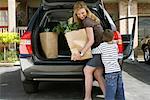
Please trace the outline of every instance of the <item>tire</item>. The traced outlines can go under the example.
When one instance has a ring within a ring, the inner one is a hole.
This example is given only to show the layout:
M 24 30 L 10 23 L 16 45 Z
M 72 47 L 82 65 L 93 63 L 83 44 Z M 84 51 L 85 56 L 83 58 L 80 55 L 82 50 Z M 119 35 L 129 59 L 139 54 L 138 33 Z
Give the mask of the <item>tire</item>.
M 38 92 L 38 90 L 39 82 L 29 81 L 25 80 L 24 82 L 23 80 L 23 87 L 25 92 L 31 94 L 29 93 L 34 93 Z
M 145 63 L 148 63 L 149 65 L 150 61 L 150 48 L 147 46 L 146 46 L 143 48 L 144 56 Z

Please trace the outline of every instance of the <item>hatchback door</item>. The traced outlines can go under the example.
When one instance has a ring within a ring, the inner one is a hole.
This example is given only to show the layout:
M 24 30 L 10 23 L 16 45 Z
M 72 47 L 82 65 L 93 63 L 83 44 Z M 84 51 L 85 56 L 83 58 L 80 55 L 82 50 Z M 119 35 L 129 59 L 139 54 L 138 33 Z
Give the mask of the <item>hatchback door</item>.
M 112 29 L 114 31 L 114 35 L 116 32 L 119 38 L 120 36 L 120 40 L 122 37 L 122 40 L 123 44 L 119 45 L 118 45 L 120 50 L 123 54 L 123 60 L 128 58 L 130 56 L 133 49 L 133 44 L 135 29 L 136 17 L 128 17 L 119 19 L 115 21 L 114 22 L 108 13 L 105 9 L 100 3 L 98 6 L 97 4 L 97 9 L 98 9 L 101 22 L 104 29 Z M 118 30 L 120 21 L 124 21 L 128 23 L 131 23 L 126 27 L 130 28 L 129 32 L 128 30 L 127 33 L 120 33 L 116 30 Z
M 123 45 L 124 49 L 123 47 L 123 59 L 127 59 L 131 54 L 133 49 L 134 38 L 135 30 L 136 17 L 128 17 L 124 18 L 121 18 L 115 21 L 115 22 L 117 26 L 120 21 L 124 21 L 129 23 L 130 21 L 130 30 L 127 31 L 127 33 L 121 33 L 122 37 Z M 129 29 L 129 25 L 128 23 L 128 27 Z
M 74 62 L 70 61 L 70 51 L 66 40 L 64 36 L 64 34 L 59 34 L 58 37 L 58 57 L 54 59 L 51 59 L 47 58 L 43 52 L 42 48 L 39 34 L 45 31 L 45 29 L 49 29 L 49 31 L 53 31 L 51 30 L 55 27 L 53 26 L 57 26 L 58 23 L 63 22 L 67 22 L 67 21 L 71 16 L 72 18 L 73 13 L 72 9 L 75 2 L 75 0 L 43 0 L 43 2 L 41 6 L 42 8 L 41 13 L 43 14 L 39 14 L 38 18 L 39 17 L 41 17 L 41 21 L 40 19 L 38 20 L 39 22 L 35 28 L 35 30 L 36 31 L 32 32 L 32 45 L 33 53 L 32 57 L 34 62 L 34 64 L 83 64 L 87 61 L 79 61 Z M 94 1 L 88 0 L 86 2 L 90 8 L 91 8 L 95 7 L 96 9 L 96 4 L 98 4 L 97 0 L 92 0 Z M 97 11 L 98 10 L 94 11 L 97 12 Z

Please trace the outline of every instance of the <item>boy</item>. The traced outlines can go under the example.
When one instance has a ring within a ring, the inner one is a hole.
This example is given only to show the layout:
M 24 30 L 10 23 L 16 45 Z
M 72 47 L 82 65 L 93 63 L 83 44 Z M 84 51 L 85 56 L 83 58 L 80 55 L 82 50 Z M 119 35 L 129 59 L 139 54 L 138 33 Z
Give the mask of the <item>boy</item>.
M 103 40 L 104 42 L 99 45 L 98 48 L 97 48 L 102 57 L 102 61 L 104 65 L 105 69 L 105 75 L 106 87 L 105 100 L 125 100 L 123 84 L 122 77 L 121 69 L 119 64 L 118 61 L 118 48 L 117 44 L 113 42 L 113 36 L 114 36 L 112 31 L 110 29 L 106 29 L 104 32 L 103 36 Z

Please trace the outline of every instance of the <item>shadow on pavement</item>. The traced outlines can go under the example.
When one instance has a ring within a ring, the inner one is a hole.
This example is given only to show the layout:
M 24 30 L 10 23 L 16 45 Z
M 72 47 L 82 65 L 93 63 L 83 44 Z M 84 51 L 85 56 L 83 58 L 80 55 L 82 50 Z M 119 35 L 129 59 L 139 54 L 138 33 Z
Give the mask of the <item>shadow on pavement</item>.
M 22 83 L 21 85 L 20 78 L 19 73 L 20 73 L 18 69 L 17 71 L 7 72 L 0 74 L 0 99 L 5 100 L 28 100 L 27 98 L 30 96 L 28 95 L 21 91 L 23 91 Z
M 38 93 L 30 94 L 26 94 L 23 89 L 22 84 L 20 80 L 20 69 L 18 68 L 17 70 L 13 71 L 7 71 L 3 73 L 0 74 L 0 99 L 5 100 L 83 100 L 84 94 L 84 83 L 82 82 L 78 83 L 80 82 L 41 82 L 39 86 L 39 91 Z M 96 87 L 94 87 L 93 90 L 93 100 L 104 100 L 100 98 L 96 98 L 96 95 L 99 91 L 100 90 Z
M 150 77 L 149 79 L 150 73 L 150 65 L 148 65 L 142 62 L 129 62 L 131 63 L 126 62 L 125 64 L 124 62 L 123 69 L 123 70 L 129 74 L 133 77 L 149 85 L 150 85 Z

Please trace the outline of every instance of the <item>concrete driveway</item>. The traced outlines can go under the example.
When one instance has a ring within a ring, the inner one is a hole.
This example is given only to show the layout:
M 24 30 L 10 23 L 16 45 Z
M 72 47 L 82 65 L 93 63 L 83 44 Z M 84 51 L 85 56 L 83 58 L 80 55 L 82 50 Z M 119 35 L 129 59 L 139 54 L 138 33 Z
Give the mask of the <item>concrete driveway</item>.
M 82 84 L 84 83 L 64 83 L 66 82 L 60 83 L 42 82 L 39 87 L 39 91 L 38 93 L 30 94 L 26 94 L 23 89 L 20 79 L 20 75 L 19 72 L 20 68 L 19 66 L 16 66 L 12 67 L 0 67 L 0 100 L 83 100 L 83 96 L 84 92 Z M 124 67 L 123 68 L 123 75 L 125 90 L 126 100 L 150 100 L 150 77 L 149 79 L 150 73 L 150 66 L 143 63 L 137 63 L 139 62 L 134 63 L 130 62 L 132 63 L 125 63 Z M 98 93 L 96 86 L 97 88 L 97 82 L 95 82 L 93 83 L 94 87 L 93 96 L 93 100 L 105 100 L 101 98 L 96 98 L 96 94 Z

